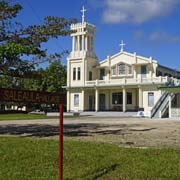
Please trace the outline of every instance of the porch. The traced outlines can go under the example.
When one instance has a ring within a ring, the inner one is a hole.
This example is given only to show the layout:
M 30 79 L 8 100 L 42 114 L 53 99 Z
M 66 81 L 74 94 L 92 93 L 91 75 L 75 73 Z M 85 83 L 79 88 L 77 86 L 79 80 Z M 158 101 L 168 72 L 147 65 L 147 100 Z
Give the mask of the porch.
M 83 90 L 84 92 L 82 93 L 84 102 L 82 102 L 84 106 L 83 111 L 97 111 L 95 112 L 102 111 L 112 111 L 123 112 L 138 111 L 140 107 L 141 109 L 142 107 L 142 88 L 140 87 L 132 88 L 122 87 L 118 87 L 120 88 L 109 89 L 105 88 L 87 89 Z

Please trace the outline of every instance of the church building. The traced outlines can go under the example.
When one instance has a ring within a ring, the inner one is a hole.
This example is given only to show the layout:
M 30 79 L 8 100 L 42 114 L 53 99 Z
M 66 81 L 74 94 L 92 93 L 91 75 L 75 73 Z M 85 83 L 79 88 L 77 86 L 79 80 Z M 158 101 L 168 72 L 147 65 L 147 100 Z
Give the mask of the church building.
M 143 57 L 135 53 L 126 52 L 124 49 L 125 44 L 121 40 L 121 47 L 120 51 L 113 55 L 109 56 L 100 62 L 97 58 L 94 49 L 94 40 L 96 28 L 95 26 L 85 21 L 85 17 L 84 14 L 85 10 L 83 6 L 82 13 L 82 22 L 71 25 L 72 35 L 71 33 L 72 41 L 72 50 L 67 59 L 67 84 L 66 88 L 67 92 L 67 112 L 88 111 L 121 111 L 123 112 L 143 110 L 145 115 L 150 117 L 155 116 L 158 111 L 158 116 L 162 117 L 162 116 L 166 111 L 165 107 L 158 109 L 157 106 L 158 102 L 164 98 L 169 99 L 163 90 L 160 89 L 161 86 L 177 84 L 180 77 L 180 72 L 166 67 L 159 64 L 158 61 L 152 58 Z

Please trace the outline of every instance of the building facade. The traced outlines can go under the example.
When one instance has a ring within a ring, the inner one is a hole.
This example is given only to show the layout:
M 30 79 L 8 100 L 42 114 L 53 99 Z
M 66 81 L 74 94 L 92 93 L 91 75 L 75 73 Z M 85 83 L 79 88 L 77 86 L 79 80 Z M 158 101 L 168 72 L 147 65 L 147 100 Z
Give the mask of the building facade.
M 117 53 L 111 56 L 107 56 L 107 58 L 99 62 L 94 50 L 95 26 L 84 21 L 84 17 L 81 21 L 83 22 L 71 25 L 72 35 L 72 50 L 67 60 L 67 111 L 75 112 L 76 111 L 124 111 L 122 112 L 143 110 L 146 116 L 151 116 L 153 108 L 157 103 L 163 94 L 162 90 L 158 89 L 158 87 L 170 84 L 176 83 L 180 77 L 180 73 L 169 68 L 159 65 L 157 61 L 152 58 L 153 57 L 148 58 L 140 56 L 135 53 L 131 53 L 124 51 L 123 45 L 125 44 L 121 43 L 121 50 Z

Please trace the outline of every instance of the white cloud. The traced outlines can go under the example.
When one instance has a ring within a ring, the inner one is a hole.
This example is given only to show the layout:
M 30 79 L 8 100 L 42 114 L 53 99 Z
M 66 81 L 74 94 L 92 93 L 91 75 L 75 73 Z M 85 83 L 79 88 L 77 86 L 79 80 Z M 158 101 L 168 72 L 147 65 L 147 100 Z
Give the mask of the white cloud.
M 139 24 L 145 22 L 154 18 L 166 16 L 170 14 L 177 6 L 179 3 L 180 5 L 180 0 L 105 0 L 105 8 L 103 14 L 103 21 L 107 23 L 137 23 Z
M 149 39 L 149 41 L 154 43 L 163 42 L 174 43 L 172 44 L 176 43 L 180 43 L 180 36 L 176 35 L 171 35 L 166 32 L 160 31 L 156 31 L 158 32 L 152 32 L 154 33 L 150 34 Z

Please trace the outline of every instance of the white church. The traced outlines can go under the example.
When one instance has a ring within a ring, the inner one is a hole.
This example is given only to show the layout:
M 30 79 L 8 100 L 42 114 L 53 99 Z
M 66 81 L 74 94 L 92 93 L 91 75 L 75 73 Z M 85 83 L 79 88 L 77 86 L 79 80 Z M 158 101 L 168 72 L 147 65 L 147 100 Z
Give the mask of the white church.
M 96 111 L 120 111 L 124 112 L 135 111 L 142 110 L 146 116 L 152 117 L 154 116 L 161 117 L 166 113 L 172 114 L 168 109 L 168 107 L 174 96 L 161 89 L 159 87 L 177 84 L 180 77 L 180 72 L 164 66 L 160 65 L 157 60 L 156 60 L 151 57 L 143 57 L 137 54 L 124 51 L 124 44 L 121 40 L 121 47 L 120 51 L 113 55 L 107 57 L 106 59 L 99 61 L 94 50 L 94 40 L 96 28 L 95 26 L 85 21 L 84 14 L 85 10 L 83 6 L 82 13 L 82 22 L 71 25 L 72 35 L 72 50 L 67 59 L 67 86 L 65 87 L 67 91 L 67 112 Z

